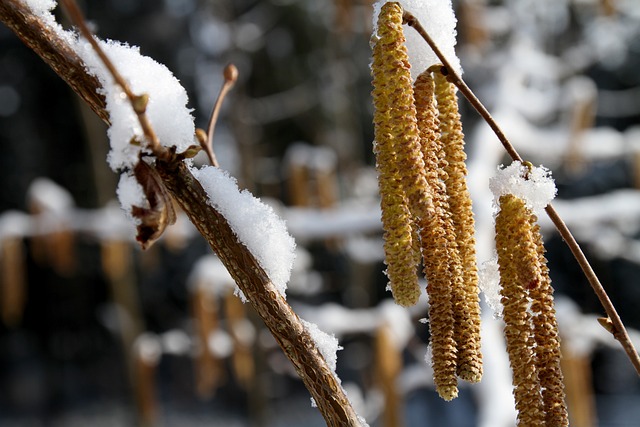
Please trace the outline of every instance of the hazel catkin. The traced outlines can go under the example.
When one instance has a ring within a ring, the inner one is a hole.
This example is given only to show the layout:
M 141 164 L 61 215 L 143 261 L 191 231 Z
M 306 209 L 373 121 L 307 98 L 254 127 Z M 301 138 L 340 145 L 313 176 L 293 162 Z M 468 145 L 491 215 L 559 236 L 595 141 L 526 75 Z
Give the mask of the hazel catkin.
M 409 66 L 402 27 L 402 8 L 396 3 L 387 3 L 382 7 L 378 20 L 378 29 L 373 48 L 372 74 L 373 80 L 374 126 L 375 139 L 374 148 L 381 202 L 385 258 L 389 282 L 394 298 L 398 304 L 408 306 L 417 303 L 420 293 L 416 271 L 418 258 L 415 253 L 415 237 L 417 233 L 413 228 L 412 219 L 399 168 L 398 146 L 415 136 L 415 113 L 411 114 L 411 107 L 413 98 Z
M 500 210 L 495 219 L 496 241 L 501 287 L 501 299 L 503 306 L 504 332 L 512 372 L 513 390 L 518 417 L 518 426 L 544 426 L 544 417 L 542 399 L 534 349 L 534 340 L 531 315 L 529 311 L 528 287 L 534 286 L 539 269 L 537 250 L 532 240 L 531 227 L 526 206 L 523 200 L 509 194 L 500 196 L 499 203 Z
M 456 311 L 456 336 L 459 354 L 458 375 L 469 382 L 479 382 L 482 376 L 482 357 L 480 349 L 480 313 L 478 279 L 474 232 L 475 225 L 470 194 L 466 182 L 467 170 L 465 165 L 464 136 L 461 123 L 455 86 L 440 72 L 434 72 L 435 95 L 437 102 L 441 147 L 445 154 L 442 163 L 447 196 L 461 265 L 461 280 L 454 294 L 459 302 L 460 309 Z M 429 68 L 432 70 L 441 68 L 441 65 Z
M 461 279 L 460 262 L 444 184 L 441 175 L 442 170 L 439 166 L 441 153 L 437 114 L 434 97 L 433 80 L 429 72 L 421 74 L 417 79 L 414 88 L 418 127 L 420 134 L 421 148 L 424 160 L 426 177 L 433 200 L 433 214 L 421 223 L 421 238 L 424 272 L 428 282 L 427 289 L 430 305 L 429 312 L 434 380 L 438 392 L 446 401 L 458 396 L 456 372 L 458 364 L 455 334 L 454 300 L 453 295 L 456 282 Z

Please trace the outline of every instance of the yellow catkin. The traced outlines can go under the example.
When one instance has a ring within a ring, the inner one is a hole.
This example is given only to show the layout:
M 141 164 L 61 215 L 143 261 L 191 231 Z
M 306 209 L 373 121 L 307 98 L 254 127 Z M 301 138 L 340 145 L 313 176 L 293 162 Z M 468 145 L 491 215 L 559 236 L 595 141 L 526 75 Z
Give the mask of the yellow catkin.
M 381 198 L 382 220 L 384 232 L 385 261 L 390 285 L 394 298 L 398 304 L 406 306 L 416 304 L 420 294 L 416 271 L 415 232 L 412 228 L 412 220 L 398 167 L 397 144 L 403 140 L 406 126 L 396 121 L 411 121 L 404 110 L 395 111 L 397 100 L 406 98 L 406 76 L 410 75 L 402 27 L 402 10 L 397 3 L 387 3 L 382 7 L 378 20 L 378 29 L 373 49 L 373 59 L 372 63 L 375 143 L 376 164 Z
M 462 278 L 459 290 L 455 293 L 459 298 L 461 307 L 456 312 L 456 337 L 458 344 L 458 376 L 471 382 L 480 382 L 482 375 L 482 362 L 480 334 L 480 313 L 478 279 L 474 234 L 475 226 L 472 210 L 472 202 L 466 182 L 467 171 L 465 163 L 464 140 L 455 87 L 440 72 L 436 72 L 434 78 L 442 147 L 445 155 L 442 167 L 446 174 L 444 178 L 450 211 L 453 222 L 462 271 Z
M 418 125 L 427 181 L 433 201 L 432 214 L 421 221 L 421 241 L 425 275 L 428 281 L 427 290 L 430 305 L 429 312 L 434 380 L 438 392 L 446 401 L 456 397 L 458 393 L 456 376 L 457 360 L 455 334 L 454 302 L 452 292 L 456 280 L 461 278 L 460 265 L 452 222 L 449 213 L 446 191 L 442 180 L 438 154 L 441 150 L 439 144 L 438 120 L 434 99 L 433 81 L 429 73 L 423 73 L 416 81 L 414 88 Z
M 536 343 L 536 361 L 542 393 L 546 425 L 553 426 L 568 426 L 569 422 L 565 399 L 563 376 L 560 366 L 561 350 L 557 323 L 553 301 L 553 292 L 545 255 L 545 250 L 536 216 L 532 213 L 529 217 L 532 230 L 532 234 L 539 265 L 539 278 L 535 286 L 531 287 L 529 294 L 532 300 L 534 335 Z
M 534 340 L 528 295 L 528 289 L 535 280 L 536 272 L 539 268 L 536 248 L 531 233 L 531 228 L 525 204 L 522 200 L 512 195 L 502 195 L 499 200 L 500 210 L 496 218 L 496 247 L 498 258 L 501 287 L 501 300 L 503 305 L 504 331 L 513 376 L 514 394 L 518 416 L 518 426 L 545 426 L 542 400 L 534 350 Z
M 392 77 L 394 82 L 390 86 L 394 89 L 385 99 L 388 103 L 388 122 L 392 126 L 390 132 L 393 137 L 393 145 L 396 156 L 396 165 L 403 190 L 415 225 L 416 238 L 420 219 L 433 215 L 431 195 L 427 183 L 424 163 L 416 115 L 416 108 L 414 102 L 414 93 L 410 71 L 410 66 L 401 25 L 398 29 L 398 38 L 402 43 L 394 45 L 393 57 L 397 62 L 384 70 L 388 78 Z M 396 4 L 392 4 L 387 7 L 393 10 L 393 14 L 397 17 L 402 8 Z M 414 238 L 414 242 L 419 243 L 419 239 Z M 416 264 L 420 261 L 419 256 Z

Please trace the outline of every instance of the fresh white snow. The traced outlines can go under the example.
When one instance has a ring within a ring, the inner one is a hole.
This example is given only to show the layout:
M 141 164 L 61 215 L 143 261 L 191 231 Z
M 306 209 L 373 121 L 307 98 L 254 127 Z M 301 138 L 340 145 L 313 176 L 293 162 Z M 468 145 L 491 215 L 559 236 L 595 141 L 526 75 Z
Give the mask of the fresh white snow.
M 479 289 L 483 292 L 486 304 L 492 309 L 495 318 L 502 318 L 503 306 L 501 301 L 500 288 L 501 290 L 500 283 L 499 266 L 496 254 L 495 256 L 481 264 L 478 272 L 479 278 Z
M 125 212 L 128 218 L 137 225 L 140 223 L 140 219 L 134 218 L 131 212 L 134 205 L 143 208 L 149 208 L 149 204 L 144 194 L 143 188 L 132 174 L 128 172 L 125 172 L 120 175 L 120 178 L 116 192 L 122 208 Z
M 423 27 L 435 42 L 446 58 L 458 74 L 462 73 L 460 61 L 455 52 L 456 38 L 456 18 L 452 6 L 451 0 L 398 0 L 404 10 L 412 13 L 420 22 Z M 411 75 L 414 80 L 424 71 L 431 66 L 441 62 L 429 46 L 415 30 L 405 27 L 404 31 L 411 69 Z M 374 9 L 373 18 L 374 38 L 377 31 L 377 24 L 378 16 L 382 6 L 390 0 L 379 0 L 373 5 Z
M 519 162 L 515 161 L 506 167 L 498 167 L 496 175 L 490 179 L 489 186 L 494 195 L 494 202 L 496 205 L 501 195 L 511 194 L 523 200 L 529 209 L 538 215 L 555 197 L 557 190 L 549 170 L 543 167 L 532 167 L 531 170 Z
M 285 297 L 286 288 L 292 269 L 295 257 L 295 242 L 288 232 L 284 221 L 276 215 L 272 207 L 265 204 L 246 190 L 240 191 L 235 178 L 231 177 L 226 171 L 212 166 L 205 166 L 201 169 L 191 168 L 191 172 L 201 184 L 210 198 L 209 203 L 224 216 L 240 241 L 249 249 L 283 297 Z
M 314 341 L 318 350 L 325 360 L 331 371 L 335 374 L 337 363 L 337 351 L 343 349 L 339 344 L 338 340 L 332 333 L 331 335 L 323 331 L 315 324 L 301 319 L 303 325 Z
M 188 99 L 186 91 L 167 67 L 141 54 L 138 47 L 115 41 L 99 41 L 101 47 L 130 86 L 133 92 L 138 95 L 147 94 L 149 98 L 146 113 L 161 144 L 166 147 L 176 146 L 176 152 L 183 152 L 190 146 L 196 144 L 194 119 L 187 105 Z M 101 93 L 106 97 L 106 106 L 111 122 L 108 132 L 111 148 L 108 157 L 108 163 L 114 171 L 132 170 L 139 160 L 139 155 L 146 145 L 138 118 L 134 112 L 129 101 L 97 55 L 89 42 L 71 31 L 64 30 L 55 20 L 52 11 L 58 3 L 51 0 L 25 0 L 25 4 L 45 23 L 71 46 L 86 65 L 89 72 L 98 78 L 102 86 Z M 118 191 L 123 210 L 131 217 L 131 205 L 144 206 L 148 204 L 145 195 L 128 182 L 130 177 L 124 176 Z M 136 144 L 131 143 L 135 138 Z
M 142 55 L 138 47 L 111 40 L 100 42 L 102 48 L 135 93 L 139 95 L 146 93 L 149 97 L 146 113 L 161 144 L 166 147 L 176 146 L 177 152 L 183 152 L 190 146 L 196 144 L 194 120 L 190 109 L 186 106 L 188 99 L 186 91 L 167 67 L 146 56 Z M 143 134 L 138 118 L 120 87 L 115 83 L 90 44 L 85 39 L 79 39 L 76 46 L 76 51 L 86 64 L 89 72 L 97 77 L 102 85 L 112 125 L 108 131 L 111 147 L 108 158 L 109 164 L 114 171 L 127 167 L 132 168 L 138 161 L 138 156 L 145 143 L 140 146 L 131 144 L 132 137 L 144 142 Z

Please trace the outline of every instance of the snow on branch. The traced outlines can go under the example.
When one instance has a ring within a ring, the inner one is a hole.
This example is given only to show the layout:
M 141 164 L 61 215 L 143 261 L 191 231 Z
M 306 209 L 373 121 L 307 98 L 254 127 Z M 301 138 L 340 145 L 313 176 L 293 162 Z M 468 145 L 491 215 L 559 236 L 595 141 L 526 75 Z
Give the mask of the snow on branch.
M 497 173 L 490 181 L 489 186 L 494 195 L 496 206 L 498 200 L 502 195 L 511 194 L 525 201 L 527 207 L 537 214 L 541 212 L 553 199 L 557 192 L 554 181 L 550 176 L 550 171 L 543 167 L 537 167 L 529 166 L 515 160 L 512 164 L 506 167 L 499 167 Z
M 455 51 L 456 39 L 456 18 L 452 6 L 451 0 L 401 0 L 397 1 L 403 9 L 413 14 L 422 24 L 425 28 L 429 28 L 429 33 L 458 74 L 462 74 L 462 69 Z M 437 56 L 418 34 L 413 31 L 406 31 L 405 34 L 408 53 L 411 65 L 411 73 L 413 81 L 421 73 L 433 65 L 441 63 Z M 378 0 L 374 5 L 373 21 L 374 29 L 372 37 L 377 37 L 377 26 L 378 16 L 383 5 L 390 0 Z
M 288 232 L 285 223 L 276 214 L 272 208 L 259 200 L 246 190 L 240 192 L 237 185 L 237 181 L 226 172 L 218 168 L 206 166 L 201 169 L 191 168 L 191 172 L 201 184 L 209 196 L 209 203 L 226 217 L 238 238 L 243 242 L 256 258 L 283 297 L 285 297 L 286 286 L 290 276 L 295 256 L 295 242 Z
M 138 47 L 112 40 L 99 42 L 102 49 L 131 87 L 136 94 L 149 94 L 149 101 L 146 107 L 146 112 L 161 144 L 168 148 L 174 146 L 177 152 L 185 152 L 191 145 L 196 145 L 194 120 L 190 109 L 186 107 L 188 99 L 186 91 L 167 67 L 146 56 L 142 55 Z M 111 123 L 108 133 L 111 145 L 111 150 L 108 157 L 110 167 L 115 171 L 134 167 L 145 147 L 143 130 L 129 100 L 123 95 L 123 88 L 117 85 L 111 74 L 88 41 L 74 32 L 65 30 L 56 22 L 52 12 L 58 3 L 51 0 L 28 0 L 24 3 L 58 36 L 67 42 L 84 63 L 88 72 L 98 78 L 101 85 L 99 93 L 104 96 Z

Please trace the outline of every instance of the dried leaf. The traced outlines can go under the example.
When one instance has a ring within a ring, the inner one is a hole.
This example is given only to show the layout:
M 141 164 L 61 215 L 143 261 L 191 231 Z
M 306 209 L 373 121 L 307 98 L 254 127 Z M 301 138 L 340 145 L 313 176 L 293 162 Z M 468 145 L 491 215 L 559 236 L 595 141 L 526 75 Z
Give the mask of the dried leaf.
M 145 162 L 140 160 L 134 169 L 134 175 L 136 179 L 141 186 L 146 197 L 149 203 L 149 208 L 136 206 L 132 206 L 132 216 L 140 220 L 140 222 L 137 227 L 137 234 L 136 239 L 141 245 L 144 250 L 150 247 L 162 234 L 166 227 L 176 222 L 176 215 L 171 196 L 155 170 Z

